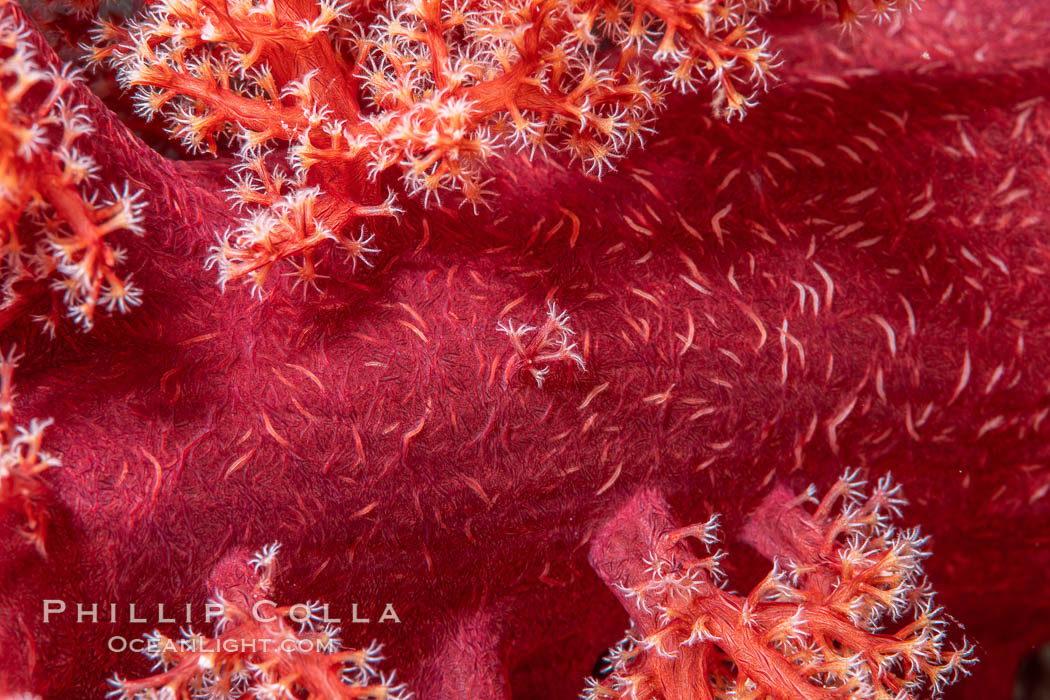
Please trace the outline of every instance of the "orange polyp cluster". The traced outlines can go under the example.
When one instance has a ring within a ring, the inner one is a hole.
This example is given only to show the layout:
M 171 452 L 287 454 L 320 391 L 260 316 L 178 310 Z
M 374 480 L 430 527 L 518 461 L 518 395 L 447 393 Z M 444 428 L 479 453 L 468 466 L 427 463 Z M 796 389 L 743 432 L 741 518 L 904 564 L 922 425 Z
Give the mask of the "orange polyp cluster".
M 665 85 L 684 92 L 708 85 L 715 111 L 729 118 L 746 112 L 776 64 L 756 19 L 769 10 L 768 3 L 737 0 L 684 3 L 667 0 L 636 0 L 626 4 L 600 0 L 396 0 L 357 5 L 333 0 L 153 0 L 142 17 L 122 25 L 101 20 L 90 48 L 90 62 L 112 64 L 123 87 L 136 91 L 137 111 L 144 116 L 166 115 L 171 133 L 189 149 L 217 152 L 224 138 L 239 140 L 242 168 L 271 167 L 273 186 L 241 179 L 229 194 L 233 204 L 252 209 L 236 228 L 220 235 L 208 264 L 218 269 L 220 282 L 249 281 L 259 295 L 274 266 L 292 257 L 297 284 L 316 286 L 319 260 L 340 243 L 354 269 L 366 260 L 359 242 L 375 238 L 374 220 L 399 216 L 398 192 L 382 192 L 381 175 L 399 170 L 405 191 L 429 205 L 451 190 L 475 210 L 488 199 L 486 163 L 502 150 L 517 149 L 531 154 L 560 152 L 601 178 L 625 152 L 642 141 L 662 104 Z M 120 229 L 142 234 L 140 195 L 116 188 L 101 207 L 94 204 L 96 164 L 75 145 L 92 128 L 64 98 L 76 75 L 42 65 L 10 19 L 1 30 L 4 133 L 0 135 L 0 219 L 4 226 L 6 318 L 35 302 L 13 288 L 26 280 L 53 280 L 68 314 L 86 330 L 92 327 L 97 306 L 124 311 L 140 302 L 140 292 L 116 271 L 124 254 L 105 237 Z M 877 15 L 908 5 L 908 0 L 876 0 Z M 60 311 L 34 316 L 52 334 Z M 857 15 L 847 0 L 836 0 L 843 22 Z
M 217 618 L 214 638 L 185 629 L 180 640 L 155 631 L 146 636 L 145 654 L 155 662 L 156 675 L 132 681 L 115 676 L 110 682 L 114 689 L 107 696 L 124 700 L 182 700 L 240 698 L 302 698 L 306 700 L 407 700 L 413 695 L 390 674 L 381 674 L 376 667 L 383 660 L 377 643 L 363 649 L 342 649 L 339 629 L 330 624 L 319 626 L 318 618 L 323 607 L 315 603 L 276 607 L 271 601 L 276 571 L 276 557 L 281 545 L 274 543 L 257 552 L 250 560 L 223 564 L 244 579 L 216 593 L 209 607 Z
M 0 21 L 0 239 L 4 257 L 0 260 L 5 310 L 21 311 L 37 305 L 41 282 L 47 282 L 60 297 L 66 313 L 85 329 L 92 328 L 98 306 L 123 312 L 140 302 L 140 293 L 127 276 L 118 274 L 124 251 L 111 243 L 113 234 L 120 231 L 143 234 L 141 194 L 111 185 L 108 192 L 100 191 L 96 183 L 98 163 L 82 149 L 83 138 L 94 132 L 81 104 L 74 106 L 67 96 L 77 79 L 76 71 L 53 69 L 38 57 L 25 28 L 10 16 Z M 58 311 L 33 316 L 53 335 Z M 7 313 L 0 326 L 18 313 Z
M 90 60 L 114 66 L 124 87 L 135 90 L 142 116 L 166 115 L 172 132 L 188 149 L 217 152 L 220 136 L 239 140 L 242 161 L 274 160 L 281 185 L 267 201 L 239 186 L 231 194 L 233 204 L 271 210 L 281 222 L 260 235 L 254 213 L 220 238 L 211 258 L 222 283 L 248 280 L 258 292 L 280 260 L 302 258 L 294 273 L 309 287 L 317 278 L 317 263 L 331 244 L 344 244 L 370 219 L 398 216 L 394 193 L 382 193 L 381 175 L 398 170 L 404 191 L 430 205 L 454 190 L 460 202 L 476 209 L 487 199 L 486 162 L 502 150 L 561 153 L 601 178 L 629 148 L 641 142 L 655 113 L 663 106 L 665 84 L 684 92 L 708 85 L 716 112 L 728 118 L 742 115 L 754 102 L 776 62 L 755 19 L 769 9 L 767 3 L 733 0 L 687 3 L 664 0 L 638 0 L 628 4 L 599 0 L 403 0 L 357 4 L 324 0 L 154 0 L 140 19 L 122 27 L 103 23 L 97 32 Z M 333 199 L 309 217 L 283 221 L 289 202 L 303 199 Z
M 633 144 L 639 142 L 662 101 L 662 79 L 684 89 L 708 79 L 722 108 L 737 113 L 748 106 L 771 61 L 743 0 L 726 0 L 700 19 L 690 5 L 639 3 L 630 15 L 607 3 L 563 0 L 425 0 L 361 6 L 334 2 L 166 0 L 151 3 L 145 16 L 125 27 L 101 25 L 91 60 L 113 64 L 124 87 L 136 89 L 142 115 L 165 114 L 175 135 L 190 149 L 215 151 L 223 134 L 240 140 L 243 161 L 272 160 L 279 171 L 280 189 L 269 201 L 239 186 L 230 194 L 234 202 L 256 209 L 281 210 L 303 190 L 338 202 L 309 218 L 282 223 L 261 237 L 250 220 L 224 237 L 214 251 L 221 282 L 246 279 L 261 287 L 275 263 L 287 258 L 305 258 L 299 269 L 308 284 L 323 242 L 341 243 L 368 218 L 398 215 L 390 195 L 381 193 L 380 174 L 399 169 L 406 190 L 430 204 L 452 189 L 470 206 L 482 204 L 486 195 L 485 162 L 500 150 L 563 151 L 600 177 Z M 662 39 L 644 30 L 656 22 L 669 26 Z M 661 63 L 656 70 L 642 70 L 642 61 L 654 57 Z M 599 49 L 599 38 L 616 42 L 614 50 Z M 706 76 L 707 64 L 719 67 Z
M 703 526 L 664 530 L 656 536 L 641 574 L 610 582 L 628 607 L 634 626 L 611 652 L 607 677 L 590 680 L 583 699 L 767 698 L 914 700 L 937 696 L 972 665 L 974 648 L 965 642 L 958 648 L 946 647 L 947 623 L 933 603 L 933 593 L 922 574 L 925 539 L 915 530 L 898 530 L 890 523 L 904 503 L 888 476 L 880 480 L 870 497 L 864 498 L 855 472 L 847 472 L 810 514 L 800 506 L 813 499 L 814 488 L 793 499 L 781 499 L 767 509 L 774 532 L 755 535 L 764 554 L 775 552 L 773 570 L 745 597 L 721 588 L 720 552 L 701 560 L 682 544 L 683 537 L 694 538 L 709 546 L 715 543 L 716 517 Z M 656 515 L 657 531 L 665 526 Z
M 42 556 L 46 555 L 45 543 L 47 526 L 47 520 L 44 502 L 46 488 L 40 478 L 41 474 L 50 468 L 59 466 L 59 460 L 41 449 L 45 429 L 51 424 L 50 420 L 32 420 L 28 429 L 14 424 L 14 406 L 13 375 L 20 359 L 12 350 L 0 357 L 0 513 L 15 513 L 21 522 L 21 531 L 36 548 Z

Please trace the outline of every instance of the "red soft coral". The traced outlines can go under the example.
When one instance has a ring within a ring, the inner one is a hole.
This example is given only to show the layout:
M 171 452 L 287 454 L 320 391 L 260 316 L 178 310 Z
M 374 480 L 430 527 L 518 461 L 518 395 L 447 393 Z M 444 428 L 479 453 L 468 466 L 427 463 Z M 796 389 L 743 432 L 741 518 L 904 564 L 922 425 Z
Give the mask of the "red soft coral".
M 339 629 L 327 615 L 327 606 L 314 602 L 280 606 L 270 600 L 277 571 L 276 557 L 281 546 L 273 542 L 249 558 L 242 552 L 234 552 L 218 564 L 211 580 L 214 598 L 208 604 L 208 620 L 217 619 L 214 639 L 184 628 L 181 639 L 171 638 L 156 630 L 146 637 L 143 653 L 156 662 L 153 669 L 161 671 L 144 679 L 111 679 L 114 689 L 107 696 L 127 700 L 218 698 L 302 698 L 306 700 L 406 700 L 412 695 L 389 674 L 379 672 L 380 646 L 374 643 L 365 649 L 342 649 Z
M 140 302 L 140 292 L 127 274 L 117 274 L 126 253 L 113 242 L 114 235 L 123 232 L 143 234 L 142 192 L 131 190 L 127 182 L 102 187 L 98 181 L 100 166 L 83 146 L 95 129 L 83 105 L 70 96 L 79 71 L 58 65 L 39 55 L 34 33 L 23 18 L 7 13 L 0 21 L 0 247 L 3 253 L 0 270 L 3 298 L 0 328 L 39 304 L 49 282 L 57 302 L 44 312 L 33 315 L 52 335 L 63 310 L 84 328 L 91 329 L 99 305 L 125 313 Z
M 633 623 L 626 638 L 615 647 L 604 679 L 591 681 L 584 698 L 674 699 L 679 698 L 867 698 L 905 700 L 938 695 L 967 671 L 975 649 L 964 642 L 957 648 L 946 648 L 946 622 L 933 602 L 933 591 L 922 575 L 922 560 L 929 556 L 917 529 L 897 530 L 892 523 L 905 502 L 888 475 L 880 479 L 869 497 L 864 500 L 856 470 L 840 478 L 811 514 L 800 507 L 815 498 L 813 486 L 797 498 L 779 490 L 767 497 L 749 523 L 747 536 L 773 563 L 773 569 L 745 596 L 725 591 L 720 551 L 704 559 L 697 558 L 682 541 L 691 537 L 709 547 L 717 542 L 717 516 L 698 526 L 675 529 L 663 501 L 652 492 L 641 492 L 595 534 L 591 546 L 591 563 L 629 611 Z
M 940 0 L 919 14 L 839 45 L 834 34 L 785 13 L 769 17 L 786 53 L 781 85 L 742 121 L 727 125 L 709 117 L 705 98 L 674 99 L 655 127 L 660 134 L 599 183 L 558 162 L 501 159 L 492 214 L 423 209 L 408 198 L 400 225 L 384 231 L 374 270 L 336 265 L 305 303 L 276 278 L 267 302 L 219 289 L 202 267 L 217 234 L 240 224 L 221 194 L 232 160 L 172 163 L 143 146 L 80 84 L 67 91 L 96 129 L 82 146 L 100 165 L 99 184 L 141 187 L 149 224 L 122 266 L 143 288 L 142 305 L 130 314 L 97 320 L 91 335 L 59 323 L 54 342 L 42 337 L 26 314 L 12 314 L 3 334 L 23 351 L 15 422 L 54 416 L 45 444 L 64 464 L 41 474 L 48 528 L 46 561 L 14 526 L 0 546 L 0 689 L 59 698 L 98 697 L 110 675 L 148 676 L 136 655 L 109 653 L 107 639 L 146 632 L 136 623 L 40 619 L 43 600 L 174 606 L 207 601 L 211 572 L 233 552 L 278 540 L 297 555 L 275 591 L 280 600 L 326 600 L 345 621 L 358 603 L 372 621 L 343 630 L 355 648 L 378 638 L 418 697 L 572 697 L 600 654 L 627 626 L 627 615 L 585 561 L 591 538 L 642 487 L 661 491 L 686 523 L 720 511 L 728 533 L 742 533 L 764 494 L 813 482 L 830 485 L 846 464 L 900 477 L 935 551 L 925 567 L 942 603 L 965 627 L 983 662 L 948 692 L 959 698 L 1005 697 L 1019 655 L 1050 635 L 1045 579 L 1047 567 L 1050 349 L 1046 180 L 1049 132 L 1046 5 Z M 726 573 L 749 590 L 769 569 L 755 552 L 734 543 Z M 573 333 L 553 329 L 528 366 L 534 331 L 520 333 L 520 349 L 506 331 L 549 321 L 553 303 Z M 378 623 L 385 602 L 395 604 L 402 623 Z
M 14 418 L 14 372 L 21 358 L 9 351 L 6 356 L 0 356 L 0 517 L 5 524 L 14 521 L 16 529 L 20 530 L 42 555 L 46 555 L 47 508 L 48 492 L 41 475 L 46 471 L 61 464 L 58 458 L 42 449 L 44 432 L 51 423 L 51 419 L 31 421 L 28 428 L 16 425 Z

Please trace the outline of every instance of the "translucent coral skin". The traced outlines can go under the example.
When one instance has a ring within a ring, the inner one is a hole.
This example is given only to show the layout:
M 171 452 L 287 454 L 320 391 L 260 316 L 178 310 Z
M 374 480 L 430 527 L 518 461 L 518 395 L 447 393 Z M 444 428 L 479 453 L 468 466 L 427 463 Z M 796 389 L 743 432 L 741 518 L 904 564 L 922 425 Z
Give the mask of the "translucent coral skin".
M 0 547 L 0 686 L 54 698 L 99 697 L 111 674 L 145 675 L 136 658 L 105 651 L 109 634 L 144 632 L 140 626 L 40 621 L 41 599 L 204 603 L 209 570 L 233 548 L 281 540 L 295 556 L 278 586 L 284 600 L 324 599 L 346 620 L 352 604 L 394 602 L 403 623 L 347 629 L 348 645 L 377 638 L 412 688 L 449 688 L 424 697 L 455 697 L 455 681 L 426 683 L 443 672 L 439 650 L 470 620 L 487 616 L 498 667 L 479 663 L 520 698 L 575 696 L 598 657 L 626 626 L 627 616 L 585 561 L 589 539 L 643 482 L 663 490 L 683 522 L 722 512 L 725 533 L 737 533 L 774 483 L 830 485 L 846 464 L 895 471 L 913 502 L 907 516 L 934 539 L 927 570 L 945 606 L 980 646 L 975 675 L 948 691 L 953 699 L 1005 697 L 1017 656 L 1048 637 L 1046 526 L 1048 338 L 1045 175 L 1048 89 L 1045 6 L 967 3 L 962 11 L 934 1 L 900 28 L 875 29 L 850 47 L 851 62 L 884 71 L 846 75 L 837 57 L 814 58 L 836 35 L 805 28 L 789 44 L 783 84 L 743 122 L 727 127 L 704 120 L 689 100 L 672 106 L 655 141 L 598 184 L 559 166 L 510 161 L 498 212 L 476 218 L 410 210 L 365 275 L 325 282 L 323 295 L 279 294 L 262 305 L 245 294 L 221 293 L 201 266 L 217 229 L 233 221 L 220 196 L 223 166 L 172 166 L 144 149 L 87 96 L 110 178 L 133 178 L 148 187 L 152 227 L 127 262 L 144 288 L 143 305 L 131 315 L 99 323 L 90 337 L 65 328 L 54 343 L 19 321 L 4 333 L 22 349 L 16 421 L 53 416 L 46 445 L 64 464 L 45 476 L 54 500 L 46 561 L 13 531 Z M 527 373 L 503 384 L 500 371 L 514 351 L 496 324 L 543 322 L 548 294 L 570 317 L 586 371 L 554 366 L 541 389 Z M 736 541 L 733 578 L 758 580 L 769 564 Z M 561 206 L 582 221 L 575 246 Z

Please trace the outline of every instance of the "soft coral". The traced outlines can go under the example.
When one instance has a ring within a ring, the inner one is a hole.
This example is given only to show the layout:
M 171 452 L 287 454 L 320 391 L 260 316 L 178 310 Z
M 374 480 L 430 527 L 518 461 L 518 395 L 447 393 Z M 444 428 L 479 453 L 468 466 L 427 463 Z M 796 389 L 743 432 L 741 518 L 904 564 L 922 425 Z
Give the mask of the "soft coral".
M 136 314 L 98 323 L 91 337 L 59 328 L 59 342 L 49 344 L 15 322 L 5 332 L 25 347 L 20 414 L 57 417 L 46 443 L 66 465 L 41 476 L 53 496 L 46 562 L 19 536 L 4 542 L 0 634 L 11 653 L 0 662 L 0 684 L 60 698 L 94 696 L 106 675 L 144 673 L 133 658 L 106 653 L 106 638 L 130 626 L 41 624 L 41 598 L 177 604 L 202 599 L 208 572 L 233 549 L 280 539 L 298 554 L 282 596 L 331 600 L 335 614 L 348 617 L 350 601 L 395 601 L 404 623 L 346 633 L 380 638 L 416 688 L 433 675 L 434 698 L 474 686 L 525 697 L 574 695 L 601 650 L 625 628 L 626 615 L 584 561 L 590 538 L 642 484 L 662 490 L 684 519 L 722 511 L 728 532 L 738 532 L 770 483 L 830 483 L 846 463 L 897 473 L 914 501 L 938 552 L 926 567 L 945 604 L 978 642 L 983 663 L 951 691 L 957 697 L 1004 696 L 1019 651 L 1046 637 L 1047 386 L 1045 191 L 1048 75 L 1032 58 L 1045 55 L 1046 8 L 967 4 L 962 12 L 936 3 L 915 23 L 854 47 L 872 68 L 858 69 L 812 28 L 791 40 L 784 86 L 731 128 L 697 115 L 696 101 L 673 103 L 658 139 L 599 184 L 554 164 L 509 161 L 496 214 L 476 217 L 409 207 L 369 273 L 324 285 L 320 300 L 225 298 L 200 268 L 215 230 L 236 224 L 219 197 L 224 165 L 171 164 L 137 143 L 82 87 L 70 89 L 99 128 L 85 147 L 101 155 L 106 183 L 133 177 L 147 192 L 150 234 L 129 251 L 129 268 L 149 287 Z M 500 377 L 517 353 L 499 323 L 544 317 L 549 299 L 570 314 L 585 374 L 553 367 L 541 387 L 527 374 Z M 734 580 L 758 581 L 769 567 L 739 548 L 728 565 Z M 941 63 L 917 58 L 928 48 Z
M 131 189 L 126 181 L 103 188 L 98 181 L 100 167 L 83 146 L 96 127 L 86 114 L 86 106 L 71 97 L 79 72 L 39 57 L 35 34 L 24 20 L 8 12 L 0 20 L 0 242 L 3 254 L 0 270 L 4 299 L 0 326 L 40 304 L 44 283 L 49 283 L 61 301 L 35 316 L 53 336 L 62 308 L 85 329 L 93 326 L 97 306 L 125 312 L 140 302 L 140 292 L 127 274 L 118 274 L 125 252 L 112 241 L 120 232 L 143 234 L 142 192 Z
M 211 259 L 222 282 L 250 280 L 257 291 L 278 261 L 299 260 L 295 273 L 308 286 L 318 279 L 318 264 L 335 242 L 352 262 L 366 261 L 360 240 L 378 226 L 373 219 L 399 215 L 396 190 L 382 196 L 381 174 L 398 170 L 407 190 L 429 203 L 450 188 L 475 209 L 489 198 L 486 161 L 501 151 L 524 150 L 534 157 L 562 151 L 599 177 L 652 130 L 649 123 L 665 103 L 665 85 L 687 92 L 709 83 L 716 112 L 742 116 L 769 78 L 775 62 L 758 19 L 770 11 L 770 3 L 740 0 L 694 3 L 640 1 L 623 5 L 605 0 L 527 0 L 514 2 L 415 0 L 372 4 L 275 0 L 265 3 L 166 0 L 149 3 L 143 16 L 125 25 L 102 23 L 91 60 L 116 67 L 122 86 L 134 89 L 142 116 L 166 115 L 173 135 L 191 149 L 217 152 L 221 136 L 240 140 L 238 174 L 230 191 L 234 205 L 249 210 L 240 225 L 222 235 Z M 910 3 L 906 0 L 875 3 L 880 13 Z M 838 0 L 842 16 L 856 17 L 847 0 Z
M 676 529 L 663 501 L 651 491 L 642 491 L 596 533 L 591 545 L 591 564 L 629 611 L 633 625 L 626 638 L 615 648 L 605 679 L 591 683 L 584 698 L 663 698 L 871 698 L 904 700 L 937 694 L 967 671 L 975 650 L 968 644 L 946 649 L 946 623 L 922 574 L 922 560 L 929 555 L 917 530 L 898 530 L 891 524 L 904 502 L 887 474 L 865 500 L 855 471 L 846 473 L 810 514 L 800 506 L 814 499 L 813 486 L 797 498 L 780 488 L 767 497 L 749 522 L 746 534 L 773 563 L 773 568 L 746 596 L 725 591 L 720 552 L 701 560 L 683 543 L 689 537 L 711 546 L 717 542 L 717 515 L 703 525 Z M 896 629 L 885 629 L 891 618 Z

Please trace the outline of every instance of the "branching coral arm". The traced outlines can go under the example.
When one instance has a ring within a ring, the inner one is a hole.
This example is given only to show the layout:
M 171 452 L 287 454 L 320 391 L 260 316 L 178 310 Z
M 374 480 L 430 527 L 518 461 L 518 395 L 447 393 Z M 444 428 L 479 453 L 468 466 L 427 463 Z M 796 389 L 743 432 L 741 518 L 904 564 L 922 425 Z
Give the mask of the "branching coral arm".
M 52 421 L 32 421 L 28 429 L 16 425 L 14 419 L 14 373 L 21 357 L 15 355 L 13 348 L 4 355 L 0 355 L 0 513 L 12 513 L 22 518 L 22 532 L 42 556 L 46 556 L 47 517 L 45 503 L 48 491 L 40 476 L 46 471 L 61 464 L 57 458 L 42 450 L 43 434 Z
M 776 490 L 757 512 L 745 535 L 776 562 L 773 569 L 747 598 L 728 593 L 713 584 L 711 567 L 684 546 L 685 537 L 692 536 L 709 545 L 714 543 L 713 524 L 675 529 L 663 500 L 653 493 L 643 492 L 627 503 L 592 542 L 591 563 L 631 613 L 632 626 L 606 679 L 590 683 L 582 698 L 696 697 L 695 686 L 706 684 L 708 697 L 892 698 L 914 700 L 955 681 L 973 661 L 973 646 L 946 647 L 947 626 L 933 607 L 930 588 L 919 581 L 923 541 L 915 531 L 895 532 L 881 513 L 899 514 L 903 501 L 887 475 L 865 499 L 855 472 L 847 472 L 811 515 L 800 507 L 812 499 L 812 488 L 798 498 Z M 910 612 L 915 618 L 895 631 L 884 630 L 887 615 L 895 621 Z M 760 531 L 771 523 L 778 529 L 773 538 Z M 832 506 L 841 500 L 845 502 L 840 514 L 832 514 Z M 831 531 L 832 550 L 825 553 L 822 548 Z M 783 537 L 794 538 L 790 547 L 778 544 Z
M 0 179 L 3 183 L 0 229 L 5 255 L 2 263 L 7 304 L 29 309 L 38 301 L 23 298 L 25 280 L 47 280 L 61 297 L 68 314 L 86 330 L 92 326 L 98 304 L 124 312 L 140 302 L 140 293 L 127 276 L 116 272 L 124 252 L 111 241 L 113 233 L 122 231 L 143 235 L 141 192 L 111 186 L 108 193 L 101 193 L 95 181 L 99 166 L 83 148 L 84 137 L 94 132 L 80 105 L 74 102 L 77 74 L 65 67 L 56 67 L 37 51 L 18 12 L 3 3 L 0 8 Z M 55 318 L 41 315 L 46 328 L 54 333 Z
M 207 694 L 212 697 L 300 697 L 312 700 L 356 699 L 383 700 L 408 700 L 412 694 L 391 675 L 381 674 L 376 667 L 382 660 L 379 644 L 362 649 L 342 649 L 339 629 L 329 625 L 315 629 L 314 608 L 321 609 L 319 603 L 277 606 L 267 599 L 272 596 L 279 544 L 273 543 L 251 557 L 240 551 L 229 555 L 216 566 L 219 581 L 211 606 L 222 613 L 213 638 L 184 629 L 183 639 L 174 639 L 156 631 L 146 636 L 146 653 L 162 671 L 146 678 L 131 680 L 113 677 L 109 696 L 126 700 L 143 700 L 160 696 L 188 700 Z

